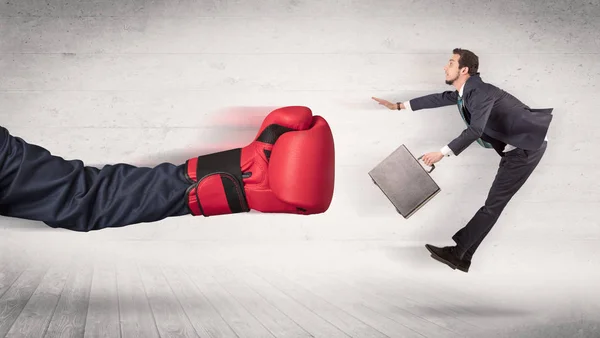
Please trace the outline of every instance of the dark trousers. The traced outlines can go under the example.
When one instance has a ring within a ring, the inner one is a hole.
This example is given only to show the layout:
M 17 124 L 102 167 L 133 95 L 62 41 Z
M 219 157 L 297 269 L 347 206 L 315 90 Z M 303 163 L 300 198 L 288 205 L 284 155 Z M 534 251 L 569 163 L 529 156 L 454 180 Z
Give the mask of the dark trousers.
M 184 164 L 178 165 L 163 163 L 153 168 L 141 167 L 125 164 L 106 165 L 100 169 L 84 165 L 81 160 L 68 160 L 52 155 L 48 150 L 36 145 L 29 144 L 22 139 L 11 135 L 6 129 L 0 126 L 0 215 L 18 218 L 41 221 L 53 228 L 62 228 L 78 231 L 98 230 L 109 227 L 119 227 L 139 223 L 156 221 L 169 217 L 189 214 L 186 199 L 186 190 L 191 184 L 184 175 Z
M 463 259 L 470 261 L 478 247 L 498 220 L 505 207 L 530 176 L 539 163 L 546 150 L 547 142 L 544 142 L 539 149 L 531 151 L 518 148 L 512 150 L 504 154 L 501 158 L 498 170 L 484 205 L 480 208 L 469 222 L 451 238 L 456 242 L 459 252 L 463 255 Z

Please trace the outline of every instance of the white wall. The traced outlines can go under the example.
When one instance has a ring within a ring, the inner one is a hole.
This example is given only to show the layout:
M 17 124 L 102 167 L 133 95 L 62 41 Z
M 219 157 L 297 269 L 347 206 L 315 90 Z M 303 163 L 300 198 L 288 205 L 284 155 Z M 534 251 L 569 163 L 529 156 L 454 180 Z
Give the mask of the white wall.
M 50 242 L 63 247 L 83 241 L 120 240 L 299 240 L 372 240 L 450 243 L 450 236 L 464 224 L 482 204 L 499 162 L 496 154 L 473 145 L 459 157 L 443 159 L 432 175 L 443 192 L 409 220 L 402 219 L 370 180 L 367 172 L 400 144 L 405 144 L 415 153 L 435 151 L 459 134 L 464 126 L 454 107 L 412 113 L 388 111 L 369 98 L 377 96 L 394 101 L 448 89 L 442 69 L 455 46 L 471 49 L 480 56 L 482 78 L 509 91 L 533 107 L 555 107 L 548 151 L 537 171 L 510 204 L 487 240 L 485 251 L 502 250 L 491 243 L 519 245 L 522 250 L 531 250 L 528 241 L 552 246 L 598 238 L 600 227 L 596 209 L 600 201 L 597 106 L 594 102 L 600 86 L 600 38 L 600 4 L 588 1 L 403 1 L 137 1 L 78 2 L 53 0 L 40 3 L 33 1 L 1 1 L 0 6 L 0 122 L 14 134 L 68 159 L 79 158 L 89 165 L 124 162 L 151 166 L 165 161 L 179 163 L 194 155 L 246 144 L 256 133 L 252 128 L 238 132 L 219 118 L 240 116 L 240 107 L 254 107 L 253 116 L 265 116 L 271 107 L 300 104 L 308 106 L 331 123 L 336 143 L 336 183 L 334 200 L 328 213 L 312 216 L 243 214 L 209 218 L 180 217 L 157 223 L 83 234 L 51 229 L 39 223 L 5 218 L 0 220 L 2 238 L 24 246 Z M 582 246 L 568 244 L 572 251 Z

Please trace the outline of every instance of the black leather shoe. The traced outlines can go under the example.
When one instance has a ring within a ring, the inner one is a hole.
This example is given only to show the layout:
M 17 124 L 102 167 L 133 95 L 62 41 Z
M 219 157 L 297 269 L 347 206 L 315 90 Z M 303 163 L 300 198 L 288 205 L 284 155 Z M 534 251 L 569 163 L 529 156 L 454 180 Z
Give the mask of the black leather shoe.
M 455 246 L 449 246 L 440 248 L 429 244 L 426 244 L 425 246 L 431 254 L 432 258 L 447 265 L 453 269 L 459 268 L 459 270 L 464 271 L 469 269 L 470 263 L 463 262 L 460 257 L 457 251 Z
M 463 260 L 460 261 L 456 268 L 466 273 L 468 272 L 472 261 L 463 259 Z

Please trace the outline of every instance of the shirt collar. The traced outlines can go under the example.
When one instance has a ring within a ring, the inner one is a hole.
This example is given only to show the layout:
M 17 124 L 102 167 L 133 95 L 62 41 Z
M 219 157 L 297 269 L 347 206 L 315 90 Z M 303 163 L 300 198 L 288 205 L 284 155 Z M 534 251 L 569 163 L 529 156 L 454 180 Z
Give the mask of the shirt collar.
M 463 95 L 464 85 L 465 87 L 466 82 L 464 83 L 463 84 L 459 90 L 459 93 L 458 93 L 461 98 Z

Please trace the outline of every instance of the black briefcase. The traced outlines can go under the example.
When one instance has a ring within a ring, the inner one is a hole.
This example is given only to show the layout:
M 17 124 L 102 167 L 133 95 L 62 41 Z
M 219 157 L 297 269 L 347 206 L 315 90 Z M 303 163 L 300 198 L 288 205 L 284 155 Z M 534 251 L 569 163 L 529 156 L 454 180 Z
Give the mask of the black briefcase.
M 426 170 L 419 160 L 423 157 L 415 158 L 405 145 L 401 145 L 368 173 L 374 182 L 394 206 L 398 212 L 406 219 L 411 216 L 439 193 L 441 189 L 431 177 L 430 173 L 435 169 L 435 165 L 432 165 L 430 170 Z

